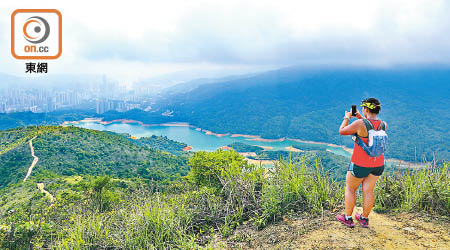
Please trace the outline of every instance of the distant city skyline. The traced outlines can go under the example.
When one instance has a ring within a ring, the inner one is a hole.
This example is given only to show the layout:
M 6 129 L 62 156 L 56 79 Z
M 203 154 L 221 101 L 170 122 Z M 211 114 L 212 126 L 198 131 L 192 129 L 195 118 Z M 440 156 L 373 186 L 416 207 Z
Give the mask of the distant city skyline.
M 75 109 L 92 110 L 99 114 L 112 110 L 124 112 L 134 109 L 140 109 L 150 111 L 153 98 L 145 91 L 137 94 L 134 90 L 129 91 L 124 87 L 119 85 L 117 81 L 111 80 L 103 76 L 102 81 L 81 85 L 84 87 L 66 86 L 65 88 L 24 86 L 10 87 L 4 87 L 0 86 L 0 113 L 27 112 L 42 113 L 55 111 L 65 109 Z M 61 85 L 65 84 L 62 81 Z

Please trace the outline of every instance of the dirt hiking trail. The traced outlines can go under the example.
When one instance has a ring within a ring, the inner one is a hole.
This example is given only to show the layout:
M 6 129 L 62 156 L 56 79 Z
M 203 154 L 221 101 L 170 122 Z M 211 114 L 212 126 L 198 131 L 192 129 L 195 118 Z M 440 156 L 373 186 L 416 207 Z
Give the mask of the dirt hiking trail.
M 369 228 L 362 228 L 354 218 L 355 224 L 355 228 L 347 228 L 342 224 L 336 220 L 335 222 L 331 221 L 328 227 L 321 228 L 311 232 L 303 239 L 299 241 L 299 245 L 303 246 L 303 249 L 450 249 L 450 241 L 449 228 L 431 223 L 424 222 L 414 218 L 408 218 L 407 214 L 400 215 L 396 218 L 389 217 L 385 215 L 372 212 L 369 217 Z M 362 209 L 357 207 L 356 212 L 362 213 Z M 302 247 L 297 248 L 302 250 Z M 414 216 L 410 214 L 409 217 Z
M 33 161 L 29 168 L 25 177 L 23 181 L 25 182 L 29 176 L 30 176 L 34 166 L 36 165 L 39 160 L 39 158 L 35 155 L 34 150 L 34 148 L 32 144 L 33 139 L 37 138 L 36 137 L 36 136 L 29 141 L 30 151 L 31 149 L 31 154 L 33 158 Z
M 25 182 L 31 174 L 34 167 L 37 163 L 39 160 L 39 158 L 35 155 L 34 148 L 32 142 L 36 137 L 35 135 L 29 142 L 30 149 L 33 159 L 32 163 L 28 169 L 27 173 L 23 181 Z M 44 183 L 37 183 L 37 185 L 38 189 L 48 197 L 51 201 L 53 203 L 55 199 L 54 199 L 53 195 L 48 192 L 48 191 L 44 189 Z
M 348 228 L 334 218 L 336 213 L 327 212 L 322 218 L 295 218 L 289 219 L 284 217 L 283 221 L 259 231 L 245 225 L 238 228 L 234 234 L 227 239 L 220 239 L 217 246 L 223 249 L 328 249 L 358 249 L 363 250 L 381 249 L 386 250 L 393 249 L 397 250 L 404 249 L 429 249 L 450 250 L 450 226 L 444 222 L 428 222 L 423 218 L 418 218 L 416 214 L 404 213 L 394 216 L 372 212 L 369 217 L 369 228 L 364 228 L 355 220 L 355 228 Z M 362 208 L 356 208 L 354 212 L 362 213 Z
M 44 188 L 44 183 L 37 183 L 37 185 L 38 189 L 48 197 L 51 201 L 53 203 L 55 199 L 54 199 L 53 195 L 46 190 Z

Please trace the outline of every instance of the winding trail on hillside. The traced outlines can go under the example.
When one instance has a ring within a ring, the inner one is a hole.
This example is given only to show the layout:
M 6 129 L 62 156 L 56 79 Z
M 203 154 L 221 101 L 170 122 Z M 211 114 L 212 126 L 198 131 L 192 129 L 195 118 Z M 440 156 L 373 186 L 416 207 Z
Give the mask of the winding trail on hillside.
M 31 174 L 34 167 L 37 163 L 39 160 L 39 159 L 35 154 L 34 148 L 32 142 L 36 137 L 35 135 L 29 142 L 30 149 L 32 157 L 33 157 L 33 161 L 29 168 L 28 169 L 27 173 L 23 181 L 25 182 Z M 48 197 L 49 197 L 52 203 L 55 200 L 53 195 L 43 188 L 45 187 L 44 183 L 37 183 L 37 185 L 38 189 Z
M 39 160 L 39 158 L 35 155 L 34 148 L 32 144 L 33 139 L 37 138 L 36 137 L 36 136 L 29 141 L 30 151 L 31 149 L 31 154 L 33 158 L 33 161 L 29 168 L 25 177 L 23 181 L 25 182 L 31 174 L 32 171 L 34 166 L 36 165 Z
M 55 199 L 52 194 L 48 192 L 48 191 L 44 189 L 44 183 L 37 183 L 37 185 L 38 189 L 48 197 L 51 201 L 52 202 L 54 202 Z

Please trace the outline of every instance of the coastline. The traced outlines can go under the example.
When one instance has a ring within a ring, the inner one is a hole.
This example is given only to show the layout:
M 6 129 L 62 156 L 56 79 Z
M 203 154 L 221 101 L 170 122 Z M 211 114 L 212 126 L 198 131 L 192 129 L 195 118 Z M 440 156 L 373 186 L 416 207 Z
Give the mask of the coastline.
M 231 137 L 238 137 L 253 138 L 257 138 L 260 136 L 252 135 L 238 134 L 232 134 Z
M 231 134 L 229 133 L 221 134 L 215 133 L 211 131 L 202 129 L 200 128 L 201 129 L 196 131 L 199 131 L 203 132 L 208 135 L 213 135 L 219 137 L 227 136 Z
M 331 147 L 340 148 L 351 154 L 353 153 L 353 148 L 349 148 L 345 146 L 341 145 L 334 144 L 330 143 L 323 142 L 307 141 L 302 140 L 298 139 L 290 138 L 286 138 L 289 140 L 296 141 L 296 142 L 312 144 L 321 145 L 325 145 Z
M 285 147 L 286 150 L 294 152 L 304 152 L 304 150 L 301 150 L 297 148 L 290 146 L 289 147 Z
M 87 118 L 77 121 L 65 121 L 59 125 L 61 125 L 61 126 L 73 124 L 78 124 L 81 122 L 95 122 L 104 125 L 108 125 L 114 123 L 120 123 L 125 124 L 136 123 L 144 127 L 161 126 L 168 126 L 187 127 L 191 127 L 195 128 L 195 126 L 189 124 L 184 122 L 174 122 L 155 124 L 147 124 L 140 121 L 133 120 L 129 119 L 119 119 L 108 121 L 103 121 L 102 119 L 96 118 Z
M 273 139 L 265 139 L 258 136 L 257 138 L 252 138 L 250 139 L 248 138 L 244 140 L 251 141 L 256 141 L 271 142 L 279 142 L 287 140 L 285 138 Z
M 114 123 L 121 123 L 125 124 L 132 123 L 136 123 L 144 127 L 161 126 L 189 127 L 193 128 L 197 131 L 202 132 L 208 135 L 213 135 L 217 137 L 229 136 L 232 137 L 241 137 L 248 138 L 244 140 L 253 141 L 272 142 L 276 142 L 288 140 L 304 143 L 320 145 L 325 145 L 331 147 L 340 148 L 351 154 L 353 153 L 353 148 L 348 148 L 346 146 L 323 142 L 309 141 L 298 139 L 286 137 L 275 139 L 265 139 L 258 135 L 236 134 L 227 133 L 221 134 L 217 133 L 197 127 L 186 122 L 172 122 L 156 124 L 146 124 L 140 121 L 125 119 L 118 119 L 110 121 L 104 121 L 100 118 L 85 118 L 78 121 L 65 121 L 59 125 L 63 126 L 73 124 L 78 124 L 81 122 L 96 122 L 101 124 L 106 125 Z M 396 164 L 403 168 L 420 168 L 425 164 L 421 163 L 410 162 L 394 158 L 390 158 L 385 161 L 392 164 Z M 267 149 L 272 149 L 272 147 L 266 146 L 258 146 Z M 289 147 L 285 147 L 285 150 L 290 151 L 288 150 L 296 151 Z M 189 150 L 193 148 L 187 149 Z

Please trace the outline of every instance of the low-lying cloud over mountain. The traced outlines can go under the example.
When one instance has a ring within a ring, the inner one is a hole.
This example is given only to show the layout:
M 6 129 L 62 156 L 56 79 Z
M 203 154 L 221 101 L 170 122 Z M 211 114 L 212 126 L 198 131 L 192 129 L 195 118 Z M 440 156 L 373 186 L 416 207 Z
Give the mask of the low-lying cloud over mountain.
M 47 1 L 44 7 L 57 8 L 63 13 L 64 27 L 64 55 L 54 63 L 52 72 L 74 72 L 103 73 L 113 76 L 122 76 L 129 80 L 182 70 L 217 68 L 244 65 L 281 67 L 287 65 L 302 64 L 311 65 L 334 64 L 388 66 L 398 64 L 436 63 L 449 64 L 450 40 L 450 15 L 450 2 L 444 1 L 297 1 L 201 1 L 108 2 L 104 1 L 92 2 L 90 7 L 69 2 Z M 22 7 L 14 3 L 0 3 L 0 30 L 9 30 L 10 16 L 13 10 Z M 13 62 L 8 55 L 10 49 L 5 46 L 0 62 L 4 72 L 15 71 L 16 75 L 21 68 L 12 66 Z M 9 45 L 9 35 L 2 35 L 0 44 Z

